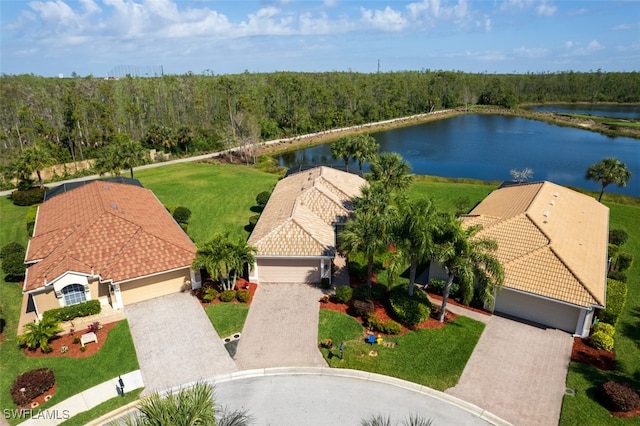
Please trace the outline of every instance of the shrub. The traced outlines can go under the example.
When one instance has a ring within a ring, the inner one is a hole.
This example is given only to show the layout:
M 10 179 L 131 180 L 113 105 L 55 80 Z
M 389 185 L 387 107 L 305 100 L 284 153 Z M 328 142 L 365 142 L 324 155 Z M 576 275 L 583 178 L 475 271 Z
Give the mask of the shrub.
M 428 288 L 434 293 L 439 295 L 443 295 L 446 284 L 446 280 L 433 278 L 429 281 Z M 459 286 L 457 283 L 453 282 L 450 289 L 449 297 L 454 298 L 459 295 Z
M 61 321 L 69 321 L 75 318 L 99 314 L 101 311 L 101 305 L 99 300 L 91 300 L 89 301 L 64 307 L 48 310 L 44 312 L 43 317 L 51 317 Z
M 629 236 L 627 232 L 621 229 L 612 229 L 609 233 L 609 243 L 617 246 L 621 246 L 625 244 L 627 241 Z
M 173 216 L 173 214 L 175 210 L 176 206 L 172 205 L 164 205 L 165 209 Z
M 614 345 L 614 341 L 613 337 L 604 332 L 601 331 L 593 333 L 590 339 L 590 344 L 595 348 L 601 350 L 611 351 Z
M 38 205 L 33 205 L 28 208 L 25 216 L 25 220 L 27 231 L 29 236 L 33 235 L 33 232 L 35 225 L 37 214 L 38 209 Z
M 408 296 L 408 285 L 401 285 L 393 288 L 390 293 L 389 299 L 389 303 L 392 311 L 397 320 L 402 324 L 408 326 L 414 326 L 428 319 L 431 313 L 431 305 L 425 293 L 419 289 L 415 289 L 413 296 Z
M 237 291 L 236 298 L 239 302 L 244 303 L 248 303 L 250 298 L 250 294 L 249 290 L 245 289 L 241 289 Z
M 44 198 L 45 190 L 44 188 L 30 188 L 26 190 L 18 190 L 11 193 L 11 199 L 14 205 L 21 206 L 30 206 L 36 204 L 42 203 Z
M 612 337 L 614 337 L 615 333 L 615 328 L 613 325 L 603 322 L 598 322 L 593 328 L 593 333 L 601 332 L 606 334 Z
M 215 288 L 211 287 L 206 287 L 202 292 L 202 300 L 206 303 L 208 303 L 214 300 L 218 297 L 219 293 Z
M 177 222 L 181 224 L 185 224 L 188 223 L 192 213 L 187 207 L 179 206 L 177 207 L 176 207 L 173 213 L 173 217 L 176 221 Z
M 324 289 L 330 289 L 331 287 L 330 279 L 325 277 L 326 278 L 321 278 L 321 288 Z
M 224 290 L 220 295 L 220 300 L 224 302 L 229 302 L 233 301 L 236 297 L 236 290 Z
M 626 384 L 610 381 L 603 384 L 601 390 L 600 395 L 603 403 L 609 410 L 617 412 L 628 412 L 640 408 L 640 397 L 631 387 Z
M 85 352 L 87 348 L 85 347 L 87 346 L 81 346 L 80 349 L 81 352 Z
M 26 267 L 25 262 L 24 264 L 25 252 L 21 253 L 12 253 L 8 255 L 2 259 L 2 269 L 7 277 L 7 281 L 15 282 L 20 281 L 24 278 Z
M 627 293 L 627 286 L 625 283 L 611 279 L 607 279 L 607 293 L 606 308 L 600 312 L 599 317 L 600 321 L 610 324 L 615 326 L 621 313 L 623 310 L 626 303 Z
M 625 273 L 621 271 L 610 271 L 608 274 L 608 278 L 624 283 L 628 282 L 627 281 L 627 277 Z
M 353 299 L 352 302 L 352 308 L 356 316 L 362 317 L 366 317 L 368 313 L 372 313 L 375 309 L 375 306 L 372 300 L 363 300 Z
M 3 259 L 12 254 L 16 253 L 20 253 L 24 256 L 25 252 L 25 248 L 19 243 L 15 241 L 13 241 L 8 243 L 0 248 L 0 259 Z
M 53 371 L 48 368 L 40 368 L 26 372 L 18 376 L 11 387 L 11 393 L 14 403 L 20 406 L 26 406 L 34 399 L 43 394 L 54 386 L 55 382 L 55 376 Z M 24 388 L 24 392 L 20 391 Z
M 79 344 L 81 340 L 80 337 L 76 336 L 75 338 L 74 336 L 72 343 L 75 344 Z
M 271 192 L 267 191 L 262 191 L 256 195 L 256 203 L 260 210 L 263 210 L 267 203 L 271 195 Z
M 619 253 L 616 260 L 616 271 L 622 272 L 625 271 L 631 267 L 633 259 L 633 257 L 631 254 L 623 252 L 624 253 Z
M 362 300 L 372 299 L 375 300 L 384 300 L 386 293 L 386 287 L 380 284 L 373 284 L 371 288 L 366 285 L 360 285 L 353 290 L 352 299 Z
M 386 321 L 382 321 L 377 318 L 374 313 L 369 313 L 366 318 L 367 323 L 370 328 L 375 331 L 378 331 L 385 334 L 399 334 L 402 330 L 402 326 L 398 322 L 391 320 Z
M 252 215 L 249 219 L 249 226 L 252 230 L 255 227 L 260 217 L 260 215 Z
M 351 287 L 347 286 L 338 286 L 335 291 L 336 297 L 339 302 L 347 304 L 351 299 L 353 295 L 353 290 Z

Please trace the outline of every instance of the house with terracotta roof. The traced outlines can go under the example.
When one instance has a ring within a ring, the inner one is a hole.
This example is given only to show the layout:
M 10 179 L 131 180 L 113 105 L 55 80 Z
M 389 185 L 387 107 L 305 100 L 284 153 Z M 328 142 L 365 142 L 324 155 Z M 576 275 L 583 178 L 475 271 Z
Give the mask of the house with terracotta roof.
M 343 226 L 352 211 L 351 199 L 360 195 L 360 188 L 366 184 L 365 180 L 358 175 L 323 166 L 289 175 L 278 182 L 247 243 L 257 248 L 256 260 L 251 272 L 250 280 L 260 283 L 318 283 L 324 278 L 331 279 L 331 265 L 336 253 L 336 230 Z
M 28 266 L 23 288 L 25 310 L 21 313 L 40 316 L 47 310 L 95 299 L 116 309 L 123 309 L 126 305 L 183 290 L 197 284 L 195 274 L 191 267 L 197 248 L 152 192 L 140 186 L 106 181 L 92 181 L 82 186 L 58 193 L 41 204 L 38 209 L 33 235 L 28 244 L 25 262 Z
M 540 182 L 504 186 L 492 192 L 468 214 L 460 217 L 464 226 L 483 225 L 478 236 L 495 240 L 498 244 L 496 256 L 503 266 L 505 275 L 504 288 L 496 295 L 495 312 L 545 326 L 562 330 L 581 336 L 587 336 L 593 320 L 594 310 L 604 308 L 606 301 L 606 288 L 609 209 L 591 197 L 550 182 Z M 444 271 L 437 267 L 429 275 L 443 277 Z

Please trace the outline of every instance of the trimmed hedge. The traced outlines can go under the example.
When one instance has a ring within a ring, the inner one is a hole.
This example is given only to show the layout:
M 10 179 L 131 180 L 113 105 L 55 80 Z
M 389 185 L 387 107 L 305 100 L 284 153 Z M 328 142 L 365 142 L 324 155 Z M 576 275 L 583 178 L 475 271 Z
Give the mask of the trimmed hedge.
M 16 253 L 22 253 L 24 257 L 25 252 L 25 248 L 18 242 L 14 241 L 8 243 L 0 248 L 0 259 L 4 259 L 5 258 L 9 255 Z
M 352 298 L 353 294 L 353 290 L 351 287 L 347 286 L 338 286 L 335 291 L 336 299 L 342 303 L 348 303 Z
M 627 241 L 629 237 L 628 233 L 625 231 L 621 229 L 612 229 L 609 233 L 609 243 L 618 246 L 624 245 Z
M 91 300 L 82 303 L 48 310 L 43 313 L 43 317 L 52 317 L 59 321 L 69 321 L 75 318 L 99 314 L 101 311 L 101 305 L 99 300 Z
M 609 335 L 602 331 L 592 333 L 590 340 L 590 345 L 597 349 L 609 351 L 613 350 L 614 345 L 614 341 L 613 337 Z
M 203 301 L 203 302 L 208 303 L 214 300 L 218 297 L 219 293 L 215 288 L 211 287 L 207 287 L 202 291 L 202 295 L 201 297 Z
M 359 300 L 366 300 L 370 299 L 377 300 L 384 300 L 386 293 L 386 287 L 380 284 L 372 284 L 372 287 L 370 288 L 366 285 L 362 284 L 364 285 L 360 285 L 353 290 L 352 298 Z
M 233 301 L 236 297 L 236 290 L 224 290 L 220 295 L 220 300 L 224 302 L 229 302 Z
M 427 288 L 433 292 L 439 295 L 443 295 L 446 284 L 446 280 L 434 278 L 430 280 Z M 454 298 L 458 296 L 460 288 L 458 283 L 453 282 L 450 289 L 449 297 Z
M 365 317 L 370 313 L 374 312 L 375 308 L 373 301 L 369 300 L 364 300 L 352 299 L 351 305 L 355 315 L 359 317 Z
M 28 208 L 25 216 L 25 220 L 27 231 L 29 236 L 32 236 L 33 234 L 34 229 L 37 215 L 38 207 L 40 205 L 33 205 Z
M 250 291 L 246 289 L 241 289 L 237 291 L 236 298 L 239 302 L 244 303 L 248 303 L 250 298 Z
M 628 289 L 625 283 L 611 279 L 607 279 L 607 295 L 606 308 L 600 312 L 599 317 L 600 321 L 610 324 L 615 326 L 621 313 L 623 310 L 626 303 Z
M 395 321 L 391 320 L 386 321 L 382 321 L 377 318 L 374 313 L 369 313 L 366 318 L 367 323 L 370 328 L 374 331 L 378 331 L 385 334 L 399 334 L 402 330 L 402 325 Z
M 2 259 L 2 269 L 6 276 L 6 281 L 13 282 L 18 282 L 22 280 L 25 276 L 26 266 L 24 262 L 25 253 L 11 253 Z
M 414 326 L 427 320 L 431 313 L 431 305 L 425 293 L 419 289 L 414 289 L 413 297 L 408 295 L 408 284 L 394 287 L 391 291 L 389 297 L 389 303 L 392 311 L 396 319 L 402 324 L 408 326 Z
M 182 206 L 179 206 L 174 209 L 172 216 L 179 224 L 187 224 L 190 218 L 192 213 L 191 210 L 186 207 Z
M 627 277 L 625 273 L 621 271 L 610 271 L 607 276 L 610 279 L 625 283 L 626 283 L 628 278 Z
M 633 260 L 633 256 L 631 254 L 624 252 L 620 253 L 619 252 L 616 262 L 616 270 L 622 272 L 623 272 L 629 269 L 632 265 Z
M 616 412 L 628 412 L 640 408 L 640 396 L 631 387 L 626 384 L 610 381 L 603 384 L 600 393 L 601 400 L 607 409 Z
M 17 190 L 11 193 L 10 197 L 14 205 L 21 206 L 30 206 L 36 204 L 42 203 L 44 199 L 45 189 L 43 188 L 32 188 L 25 190 Z
M 48 368 L 40 368 L 26 372 L 18 376 L 11 387 L 11 392 L 12 398 L 15 404 L 22 407 L 27 406 L 34 399 L 43 394 L 54 386 L 55 382 L 55 376 L 53 371 Z M 24 388 L 24 393 L 20 390 Z
M 267 191 L 262 191 L 256 195 L 256 200 L 257 206 L 261 209 L 259 210 L 263 210 L 267 203 L 271 195 L 271 192 Z

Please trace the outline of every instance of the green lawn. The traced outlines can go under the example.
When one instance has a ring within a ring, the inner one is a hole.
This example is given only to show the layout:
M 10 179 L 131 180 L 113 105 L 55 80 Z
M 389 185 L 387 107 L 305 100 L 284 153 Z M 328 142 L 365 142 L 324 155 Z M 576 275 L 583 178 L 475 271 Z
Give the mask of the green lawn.
M 250 217 L 257 214 L 250 209 L 256 204 L 255 197 L 259 192 L 272 190 L 279 178 L 275 175 L 261 172 L 249 167 L 238 165 L 215 165 L 200 163 L 184 163 L 137 171 L 135 177 L 140 180 L 145 187 L 152 191 L 164 205 L 181 205 L 187 207 L 193 212 L 189 222 L 188 233 L 196 243 L 205 242 L 214 232 L 228 232 L 232 236 L 246 238 L 250 235 L 243 229 L 248 223 Z
M 221 338 L 223 338 L 242 331 L 244 323 L 248 314 L 249 309 L 249 305 L 238 303 L 218 303 L 206 306 L 205 310 L 212 324 Z
M 402 379 L 443 391 L 456 384 L 484 328 L 484 324 L 466 317 L 459 317 L 442 329 L 423 329 L 410 332 L 401 336 L 388 337 L 387 341 L 398 343 L 393 349 L 382 345 L 370 345 L 364 342 L 364 329 L 356 320 L 345 314 L 329 310 L 320 310 L 319 331 L 319 339 L 331 338 L 336 347 L 344 340 L 344 361 L 339 360 L 339 350 L 321 349 L 322 353 L 331 367 L 346 368 L 372 372 Z M 369 356 L 370 350 L 375 350 L 378 356 Z
M 62 426 L 81 426 L 85 425 L 91 421 L 109 413 L 138 399 L 138 398 L 143 389 L 138 389 L 125 393 L 124 397 L 117 396 L 106 401 L 91 409 L 78 414 L 71 414 L 72 417 L 59 424 Z

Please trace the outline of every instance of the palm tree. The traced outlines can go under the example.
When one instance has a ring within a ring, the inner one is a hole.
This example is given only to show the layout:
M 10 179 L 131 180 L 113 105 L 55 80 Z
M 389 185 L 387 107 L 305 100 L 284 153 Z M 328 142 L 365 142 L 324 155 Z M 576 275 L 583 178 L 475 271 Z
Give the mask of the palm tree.
M 597 163 L 590 166 L 587 170 L 585 177 L 586 179 L 601 183 L 602 186 L 598 200 L 600 203 L 604 192 L 604 191 L 607 186 L 613 183 L 620 187 L 624 187 L 631 178 L 631 174 L 626 165 L 616 158 L 605 158 Z
M 215 415 L 216 409 L 213 388 L 210 384 L 202 383 L 197 383 L 192 387 L 180 389 L 176 394 L 172 392 L 163 397 L 156 393 L 149 395 L 142 400 L 138 408 L 139 412 L 134 416 L 126 419 L 125 424 L 131 426 L 196 426 L 200 425 L 211 426 L 241 426 L 249 424 L 251 419 L 246 413 L 237 411 L 223 415 L 218 421 Z
M 221 284 L 224 290 L 231 290 L 235 288 L 238 270 L 242 270 L 245 264 L 253 264 L 255 260 L 255 255 L 257 251 L 254 247 L 247 245 L 246 241 L 240 240 L 233 242 L 227 234 L 216 233 L 210 241 L 208 241 L 198 248 L 193 265 L 194 269 L 205 268 L 211 277 L 216 277 Z
M 369 161 L 375 158 L 379 149 L 379 145 L 373 137 L 369 135 L 357 135 L 352 138 L 352 157 L 359 162 L 358 163 L 360 172 L 362 172 L 364 162 Z
M 346 168 L 350 159 L 352 155 L 352 149 L 351 147 L 352 143 L 352 139 L 348 137 L 341 137 L 335 142 L 331 146 L 332 156 L 337 159 L 342 159 L 345 163 Z
M 58 320 L 51 316 L 44 316 L 39 322 L 27 323 L 23 328 L 27 330 L 23 334 L 18 336 L 18 343 L 32 349 L 34 349 L 39 346 L 42 352 L 46 353 L 51 351 L 48 343 L 56 334 L 62 331 L 62 329 Z
M 121 164 L 121 168 L 130 170 L 130 176 L 133 180 L 134 176 L 133 168 L 139 166 L 149 163 L 149 152 L 137 142 L 133 141 L 127 135 L 121 134 L 116 137 L 116 146 L 119 151 L 119 159 Z
M 94 166 L 100 175 L 107 173 L 109 173 L 115 176 L 120 176 L 122 168 L 117 147 L 114 145 L 106 145 L 99 150 L 95 161 Z
M 363 254 L 367 260 L 367 284 L 370 288 L 373 271 L 374 256 L 388 249 L 391 239 L 391 229 L 394 222 L 395 211 L 389 202 L 389 195 L 380 185 L 373 185 L 362 189 L 362 196 L 354 199 L 354 218 L 346 223 L 344 230 L 338 236 L 339 247 L 347 254 L 354 252 Z
M 43 180 L 41 176 L 41 170 L 55 163 L 55 159 L 48 150 L 38 145 L 34 145 L 24 148 L 20 157 L 15 166 L 28 174 L 30 174 L 35 171 L 37 175 L 40 188 L 44 188 Z
M 502 285 L 504 281 L 504 275 L 502 265 L 491 253 L 497 249 L 497 243 L 489 239 L 477 237 L 481 227 L 475 226 L 464 229 L 459 220 L 450 216 L 436 234 L 436 241 L 438 245 L 436 258 L 447 272 L 448 278 L 444 291 L 439 321 L 443 323 L 451 285 L 455 278 L 459 279 L 461 289 L 463 293 L 463 303 L 468 305 L 472 300 L 474 293 L 474 281 L 477 281 L 477 291 L 483 304 L 491 309 L 493 308 L 495 293 Z
M 436 246 L 433 236 L 439 224 L 437 211 L 431 200 L 423 198 L 412 201 L 403 200 L 400 204 L 399 209 L 399 219 L 396 223 L 395 237 L 394 240 L 397 252 L 403 254 L 400 256 L 404 261 L 409 263 L 409 283 L 408 294 L 413 295 L 418 263 L 426 262 L 435 256 L 436 250 Z
M 371 173 L 367 177 L 369 181 L 376 181 L 381 183 L 383 187 L 390 191 L 401 191 L 407 189 L 411 184 L 413 180 L 413 176 L 409 174 L 411 168 L 409 164 L 404 160 L 400 154 L 396 153 L 384 152 L 372 160 L 370 166 Z

